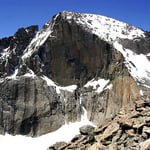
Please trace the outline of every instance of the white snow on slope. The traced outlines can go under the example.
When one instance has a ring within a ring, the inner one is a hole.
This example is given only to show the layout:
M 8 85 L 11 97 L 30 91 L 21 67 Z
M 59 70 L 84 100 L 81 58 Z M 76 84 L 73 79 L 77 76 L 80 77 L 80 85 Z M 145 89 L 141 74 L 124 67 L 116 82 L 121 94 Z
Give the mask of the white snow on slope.
M 72 19 L 89 31 L 98 36 L 102 39 L 110 43 L 112 43 L 119 38 L 125 39 L 125 38 L 129 39 L 133 39 L 139 37 L 144 37 L 144 31 L 143 31 L 140 29 L 130 25 L 114 19 L 107 17 L 99 15 L 91 14 L 84 14 L 80 13 L 79 12 L 77 17 L 74 16 L 74 14 L 78 14 L 77 13 L 69 12 L 65 12 L 64 10 L 64 17 L 66 18 L 70 18 L 68 19 L 70 23 L 71 18 Z M 68 17 L 71 16 L 73 17 Z
M 52 24 L 50 24 L 48 23 L 44 25 L 48 27 L 46 27 L 40 31 L 38 32 L 37 33 L 35 37 L 30 43 L 29 45 L 24 52 L 23 56 L 22 57 L 23 60 L 28 57 L 30 57 L 33 53 L 34 51 L 38 50 L 39 47 L 44 44 L 44 42 L 49 38 L 47 37 L 52 37 L 51 33 L 52 33 L 53 26 L 55 22 L 55 18 L 56 19 L 58 15 L 56 15 L 54 19 L 54 23 Z
M 54 86 L 56 89 L 57 94 L 60 94 L 61 90 L 72 92 L 75 90 L 76 90 L 77 86 L 78 85 L 72 85 L 64 87 L 60 86 L 59 86 L 53 81 L 47 77 L 46 76 L 42 76 L 44 77 L 40 77 L 44 80 L 45 80 L 48 86 Z
M 11 79 L 16 80 L 17 78 L 16 79 L 18 72 L 18 65 L 15 69 L 14 73 L 10 76 L 7 76 L 6 79 Z
M 130 25 L 114 19 L 107 17 L 99 15 L 89 14 L 74 13 L 72 12 L 64 11 L 62 14 L 63 18 L 68 20 L 69 23 L 73 22 L 71 21 L 73 20 L 82 27 L 89 32 L 96 35 L 105 41 L 113 45 L 116 49 L 122 53 L 126 60 L 126 65 L 128 68 L 132 76 L 136 79 L 142 80 L 145 78 L 146 80 L 150 80 L 149 73 L 149 69 L 145 69 L 147 64 L 148 66 L 149 62 L 144 55 L 138 55 L 132 52 L 132 50 L 126 50 L 120 46 L 119 47 L 116 43 L 120 44 L 118 43 L 119 39 L 132 39 L 130 40 L 136 39 L 140 37 L 145 37 L 144 31 L 140 29 Z M 23 56 L 22 57 L 23 61 L 26 58 L 31 56 L 33 52 L 37 50 L 47 39 L 48 37 L 52 37 L 53 26 L 57 17 L 60 14 L 56 15 L 53 21 L 53 23 L 51 22 L 47 22 L 49 23 L 45 24 L 45 28 L 36 34 L 36 36 L 31 42 L 25 51 Z M 145 67 L 142 68 L 138 61 L 139 58 L 143 60 L 145 64 L 146 63 Z M 59 88 L 57 88 L 57 92 L 59 93 Z M 128 58 L 126 54 L 130 55 L 129 56 Z M 133 67 L 133 63 L 135 66 L 137 67 Z M 146 55 L 149 56 L 149 54 Z M 143 79 L 139 79 L 142 78 L 144 78 Z M 100 91 L 100 90 L 101 89 L 97 90 Z
M 45 150 L 51 145 L 57 142 L 62 141 L 69 142 L 75 135 L 79 134 L 79 128 L 83 126 L 84 125 L 89 125 L 96 126 L 91 122 L 89 121 L 87 117 L 87 113 L 84 107 L 83 108 L 84 114 L 82 115 L 81 120 L 80 122 L 71 123 L 63 125 L 63 126 L 56 131 L 36 138 L 27 137 L 19 135 L 13 136 L 8 134 L 4 135 L 6 136 L 0 135 L 0 149 L 3 150 Z
M 1 56 L 0 54 L 0 59 L 5 60 L 9 57 L 10 53 L 9 51 L 9 47 L 7 48 L 2 50 L 1 54 L 0 52 Z
M 33 52 L 37 50 L 46 40 L 50 35 L 52 31 L 47 29 L 47 31 L 42 31 L 44 32 L 41 31 L 37 33 L 35 37 L 31 42 L 24 52 L 24 55 L 22 57 L 23 60 L 26 58 L 31 56 Z
M 144 95 L 142 90 L 140 90 L 140 95 L 143 96 Z
M 6 77 L 6 79 L 18 80 L 16 79 L 20 77 L 19 75 L 18 77 L 18 69 L 19 71 L 18 65 L 15 69 L 14 73 L 11 75 Z M 27 77 L 35 78 L 36 76 L 34 72 L 30 69 L 28 67 L 28 72 L 22 76 Z
M 112 88 L 112 84 L 109 84 L 110 81 L 109 80 L 101 79 L 97 80 L 93 79 L 91 81 L 87 82 L 84 86 L 84 87 L 88 87 L 87 88 L 91 86 L 93 87 L 93 89 L 97 90 L 94 92 L 101 93 L 103 90 L 110 89 Z
M 34 72 L 30 69 L 29 68 L 27 73 L 22 76 L 27 77 L 35 78 L 36 76 Z
M 135 79 L 136 80 L 141 82 L 142 83 L 147 84 L 146 81 L 146 80 L 150 80 L 150 62 L 145 55 L 141 54 L 139 54 L 139 55 L 135 53 L 128 49 L 123 48 L 123 46 L 116 41 L 114 44 L 113 44 L 116 49 L 122 53 L 125 59 L 125 63 L 130 73 Z M 149 87 L 150 88 L 149 86 L 146 87 Z

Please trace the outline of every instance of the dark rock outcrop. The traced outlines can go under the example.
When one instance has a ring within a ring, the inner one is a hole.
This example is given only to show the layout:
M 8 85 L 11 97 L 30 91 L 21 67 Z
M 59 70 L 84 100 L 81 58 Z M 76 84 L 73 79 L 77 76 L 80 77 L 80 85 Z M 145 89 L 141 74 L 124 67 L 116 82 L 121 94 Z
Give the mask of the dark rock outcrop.
M 80 133 L 83 135 L 88 135 L 92 133 L 92 132 L 95 128 L 94 127 L 90 125 L 87 125 L 80 128 Z
M 120 41 L 123 46 L 128 49 L 132 49 L 132 51 L 138 54 L 145 54 L 145 55 L 149 53 L 150 49 L 150 34 L 149 32 L 145 32 L 145 36 L 147 37 L 139 38 L 135 38 L 134 40 L 124 39 Z
M 11 36 L 12 37 L 4 38 L 0 39 L 0 51 L 6 48 L 10 45 L 10 42 L 13 37 Z
M 21 28 L 15 33 L 13 37 L 5 38 L 0 40 L 0 48 L 1 46 L 0 53 L 1 51 L 0 58 L 0 77 L 5 77 L 11 75 L 19 65 L 20 61 L 21 61 L 21 57 L 24 51 L 35 35 L 38 30 L 38 26 L 32 26 L 25 28 Z
M 51 132 L 57 129 L 67 122 L 72 122 L 80 120 L 81 112 L 79 104 L 78 106 L 78 101 L 74 97 L 74 93 L 67 92 L 62 93 L 62 96 L 57 94 L 54 87 L 48 87 L 46 83 L 42 79 L 38 78 L 20 77 L 16 80 L 11 80 L 5 81 L 0 85 L 3 87 L 0 94 L 1 120 L 0 128 L 1 134 L 7 132 L 11 134 L 18 134 L 34 136 L 38 136 L 46 133 Z M 64 103 L 64 97 L 67 100 Z

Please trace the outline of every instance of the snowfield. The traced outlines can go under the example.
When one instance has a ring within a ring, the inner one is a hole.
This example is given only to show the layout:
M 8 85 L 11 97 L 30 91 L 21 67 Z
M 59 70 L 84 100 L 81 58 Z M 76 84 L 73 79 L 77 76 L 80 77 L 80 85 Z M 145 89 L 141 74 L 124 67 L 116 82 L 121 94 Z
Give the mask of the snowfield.
M 135 80 L 136 81 L 140 82 L 141 83 L 148 88 L 150 88 L 150 82 L 146 82 L 149 81 L 150 81 L 150 67 L 147 66 L 150 66 L 150 62 L 144 54 L 139 54 L 139 55 L 135 53 L 128 49 L 123 48 L 123 46 L 116 41 L 114 44 L 113 44 L 116 49 L 122 53 L 125 59 L 125 63 L 130 73 Z
M 36 138 L 28 137 L 19 135 L 13 136 L 8 134 L 4 135 L 6 136 L 0 135 L 0 149 L 3 150 L 47 150 L 48 147 L 53 144 L 57 142 L 62 141 L 69 142 L 75 135 L 79 134 L 79 128 L 85 125 L 90 125 L 95 126 L 93 123 L 88 120 L 87 116 L 87 112 L 84 107 L 82 107 L 84 112 L 84 113 L 81 118 L 81 121 L 79 122 L 71 123 L 63 125 L 63 126 L 56 131 L 50 133 Z

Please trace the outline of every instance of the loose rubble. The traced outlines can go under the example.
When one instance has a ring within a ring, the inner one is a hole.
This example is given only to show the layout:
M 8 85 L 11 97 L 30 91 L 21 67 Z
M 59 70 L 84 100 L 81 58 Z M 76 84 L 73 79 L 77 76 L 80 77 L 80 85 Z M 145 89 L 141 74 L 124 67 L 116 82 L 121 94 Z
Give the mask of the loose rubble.
M 80 128 L 80 135 L 75 136 L 70 143 L 62 143 L 64 144 L 57 143 L 49 147 L 49 150 L 70 150 L 68 149 L 77 150 L 150 150 L 150 110 L 149 103 L 150 105 L 150 100 L 139 100 L 135 101 L 135 109 L 122 113 L 122 111 L 119 112 L 117 116 L 113 118 L 113 120 L 106 125 L 95 128 L 89 126 L 85 126 Z

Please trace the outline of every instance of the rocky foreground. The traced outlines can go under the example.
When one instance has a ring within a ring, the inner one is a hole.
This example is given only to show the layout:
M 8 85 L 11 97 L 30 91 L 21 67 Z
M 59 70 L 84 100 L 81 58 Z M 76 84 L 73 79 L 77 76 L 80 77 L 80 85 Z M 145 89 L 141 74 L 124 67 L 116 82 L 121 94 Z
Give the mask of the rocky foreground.
M 68 143 L 63 142 L 59 142 L 49 147 L 49 150 L 70 150 L 68 149 L 75 150 L 150 150 L 150 101 L 148 100 L 139 100 L 135 101 L 135 109 L 128 111 L 129 112 L 120 111 L 118 115 L 112 120 L 107 124 L 101 126 L 95 129 L 93 128 L 95 127 L 87 126 L 89 125 L 80 128 L 80 132 L 81 134 L 76 136 Z

